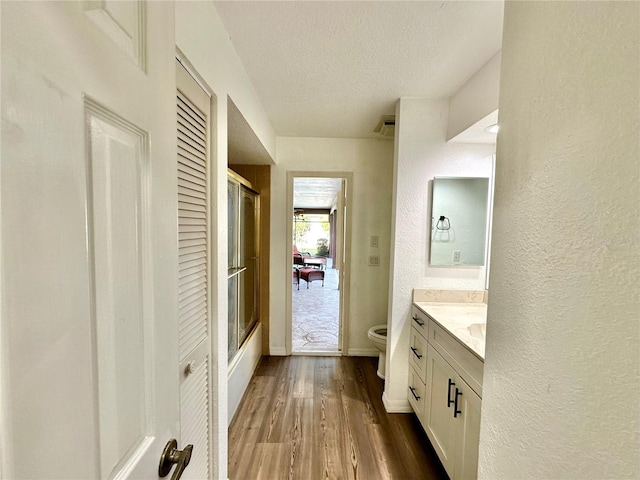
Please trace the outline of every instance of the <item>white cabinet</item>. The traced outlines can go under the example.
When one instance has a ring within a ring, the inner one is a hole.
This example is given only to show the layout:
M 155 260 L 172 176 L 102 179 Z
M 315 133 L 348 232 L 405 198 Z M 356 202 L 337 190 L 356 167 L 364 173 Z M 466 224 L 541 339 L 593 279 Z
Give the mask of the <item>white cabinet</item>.
M 458 400 L 458 414 L 456 420 L 456 452 L 453 478 L 468 479 L 477 479 L 478 451 L 480 428 L 481 398 L 471 389 L 467 383 L 460 379 L 456 386 L 460 393 Z
M 408 393 L 408 399 L 421 424 L 425 429 L 427 424 L 424 415 L 426 411 L 424 406 L 426 401 L 427 359 L 428 317 L 415 309 L 412 315 L 412 321 L 413 325 L 411 329 L 410 336 L 409 363 L 410 363 Z
M 477 475 L 478 445 L 479 439 L 482 377 L 483 361 L 472 354 L 450 334 L 432 319 L 414 307 L 412 313 L 412 325 L 410 337 L 409 361 L 410 365 L 408 399 L 425 430 L 448 475 L 453 479 L 475 479 Z
M 412 328 L 410 335 L 410 364 L 423 382 L 426 382 L 427 352 L 427 340 L 413 329 Z
M 425 383 L 418 375 L 412 367 L 409 373 L 409 392 L 408 399 L 419 420 L 424 427 L 426 423 L 423 415 L 425 411 L 424 405 L 425 403 L 425 394 L 426 388 Z
M 426 392 L 424 421 L 427 434 L 442 463 L 450 477 L 456 479 L 475 479 L 477 475 L 478 444 L 479 436 L 481 399 L 438 352 L 433 346 L 429 346 L 427 372 L 429 382 L 426 386 Z
M 412 309 L 412 325 L 413 329 L 426 339 L 428 336 L 428 328 L 429 320 L 427 316 L 416 308 L 414 306 Z
M 430 440 L 449 476 L 453 477 L 456 440 L 456 426 L 452 408 L 453 403 L 452 392 L 457 375 L 454 369 L 437 353 L 433 347 L 429 345 L 427 373 L 428 378 L 424 417 L 426 422 L 425 429 Z

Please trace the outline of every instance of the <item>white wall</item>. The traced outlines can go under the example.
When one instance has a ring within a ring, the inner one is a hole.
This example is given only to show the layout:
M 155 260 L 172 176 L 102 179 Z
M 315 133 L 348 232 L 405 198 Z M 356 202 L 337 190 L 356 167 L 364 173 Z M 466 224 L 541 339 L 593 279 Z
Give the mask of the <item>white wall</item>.
M 495 55 L 480 68 L 449 100 L 449 115 L 446 139 L 451 139 L 494 111 L 498 109 L 501 54 L 499 50 Z
M 412 300 L 412 289 L 418 288 L 483 290 L 485 285 L 485 267 L 430 267 L 428 262 L 430 238 L 430 199 L 431 181 L 434 176 L 468 176 L 491 177 L 493 145 L 460 144 L 446 143 L 445 138 L 448 116 L 448 99 L 436 100 L 402 97 L 399 102 L 396 111 L 396 124 L 392 224 L 390 288 L 389 295 L 387 357 L 385 391 L 383 397 L 387 411 L 410 411 L 407 395 L 408 375 L 409 312 Z
M 229 95 L 271 157 L 275 159 L 276 137 L 267 115 L 238 56 L 226 30 L 212 2 L 186 1 L 179 1 L 175 3 L 176 25 L 176 42 L 178 47 L 197 68 L 208 84 L 217 94 L 219 105 L 219 117 L 224 117 L 224 125 L 218 125 L 220 130 L 226 123 L 226 96 Z M 226 147 L 226 130 L 217 132 Z
M 291 254 L 286 237 L 287 223 L 291 221 L 287 214 L 287 171 L 353 172 L 353 187 L 354 201 L 351 208 L 352 220 L 351 271 L 348 344 L 344 349 L 352 354 L 374 352 L 366 331 L 373 325 L 386 322 L 389 261 L 391 202 L 391 180 L 393 160 L 393 144 L 389 140 L 306 138 L 277 137 L 277 165 L 272 168 L 272 218 L 270 317 L 270 346 L 272 354 L 283 354 L 285 350 L 286 285 L 291 282 L 291 274 L 286 268 Z M 367 264 L 368 255 L 379 254 L 381 266 L 371 268 Z M 379 235 L 379 248 L 375 249 L 369 246 L 369 235 Z
M 640 153 L 639 149 L 640 113 L 640 5 L 636 2 L 506 2 L 504 31 L 493 238 L 479 466 L 479 477 L 490 479 L 533 478 L 640 478 L 640 357 L 640 225 Z
M 214 478 L 227 478 L 227 428 L 229 417 L 228 411 L 227 356 L 227 216 L 226 202 L 227 156 L 227 96 L 231 97 L 270 155 L 275 159 L 275 135 L 266 115 L 213 4 L 209 2 L 175 2 L 176 44 L 214 93 L 217 100 L 215 115 L 215 144 L 213 159 L 214 190 L 212 210 L 215 218 L 213 245 L 215 276 L 212 280 L 214 292 L 213 313 L 214 323 L 213 327 L 214 347 L 218 357 L 214 359 L 212 375 L 214 412 L 213 424 L 214 466 Z M 246 359 L 252 360 L 253 356 L 247 354 Z

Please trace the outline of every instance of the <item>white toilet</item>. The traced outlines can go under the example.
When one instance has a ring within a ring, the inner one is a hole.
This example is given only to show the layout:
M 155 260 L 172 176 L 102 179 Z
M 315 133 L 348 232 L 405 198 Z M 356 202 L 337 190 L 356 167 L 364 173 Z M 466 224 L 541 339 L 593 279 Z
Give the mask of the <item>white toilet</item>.
M 368 337 L 379 351 L 379 358 L 377 374 L 383 380 L 385 377 L 386 349 L 387 333 L 387 324 L 382 324 L 380 325 L 375 325 L 368 330 Z

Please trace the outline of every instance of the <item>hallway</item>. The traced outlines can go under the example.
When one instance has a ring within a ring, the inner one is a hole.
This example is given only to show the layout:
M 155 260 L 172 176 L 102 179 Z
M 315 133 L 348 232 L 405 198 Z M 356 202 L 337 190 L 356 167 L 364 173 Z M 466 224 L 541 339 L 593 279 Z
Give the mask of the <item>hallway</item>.
M 413 414 L 386 414 L 381 401 L 383 382 L 376 375 L 376 359 L 365 357 L 263 357 L 249 386 L 229 430 L 229 476 L 231 480 L 275 479 L 308 480 L 325 478 L 374 480 L 383 479 L 447 479 L 446 475 L 417 420 Z

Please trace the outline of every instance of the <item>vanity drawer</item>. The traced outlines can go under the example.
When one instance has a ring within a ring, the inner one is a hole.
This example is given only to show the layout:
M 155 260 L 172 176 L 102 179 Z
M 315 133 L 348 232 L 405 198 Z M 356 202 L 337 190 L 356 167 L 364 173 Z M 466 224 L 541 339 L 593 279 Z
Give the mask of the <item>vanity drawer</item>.
M 482 397 L 482 387 L 484 362 L 459 343 L 458 340 L 436 322 L 430 319 L 429 324 L 429 332 L 428 341 L 432 345 L 459 374 L 480 397 Z
M 428 338 L 428 331 L 429 317 L 418 309 L 418 308 L 412 305 L 411 318 L 411 324 L 422 337 L 426 339 Z
M 421 424 L 425 425 L 424 421 L 424 417 L 426 385 L 416 372 L 412 366 L 409 370 L 408 399 Z
M 415 369 L 417 374 L 419 375 L 423 382 L 426 381 L 427 355 L 427 341 L 417 332 L 415 328 L 410 328 L 410 337 L 409 352 L 410 364 Z

